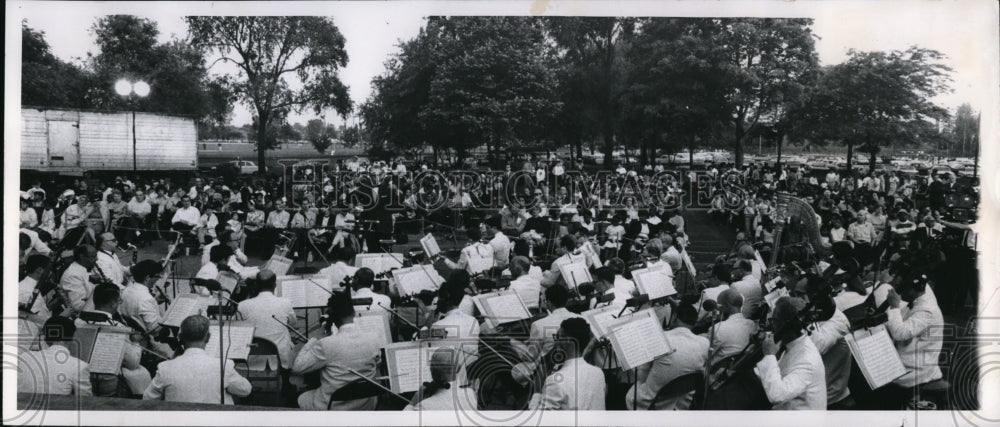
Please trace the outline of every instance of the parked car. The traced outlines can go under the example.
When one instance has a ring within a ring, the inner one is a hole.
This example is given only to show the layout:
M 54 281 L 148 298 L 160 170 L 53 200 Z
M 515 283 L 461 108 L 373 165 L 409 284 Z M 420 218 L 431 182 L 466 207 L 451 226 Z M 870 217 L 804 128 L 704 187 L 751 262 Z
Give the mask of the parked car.
M 241 175 L 258 174 L 259 168 L 254 161 L 236 160 L 219 164 L 212 169 L 220 172 L 226 169 L 228 169 Z

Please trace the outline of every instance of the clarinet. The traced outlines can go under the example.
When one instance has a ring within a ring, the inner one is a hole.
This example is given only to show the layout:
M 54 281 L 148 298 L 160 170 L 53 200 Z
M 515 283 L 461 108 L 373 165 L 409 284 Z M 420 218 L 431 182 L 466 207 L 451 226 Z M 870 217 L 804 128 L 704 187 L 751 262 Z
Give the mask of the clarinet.
M 98 277 L 97 281 L 92 280 L 90 281 L 96 285 L 113 285 L 118 286 L 114 282 L 109 279 L 103 271 L 98 264 L 94 263 L 94 267 L 97 273 Z

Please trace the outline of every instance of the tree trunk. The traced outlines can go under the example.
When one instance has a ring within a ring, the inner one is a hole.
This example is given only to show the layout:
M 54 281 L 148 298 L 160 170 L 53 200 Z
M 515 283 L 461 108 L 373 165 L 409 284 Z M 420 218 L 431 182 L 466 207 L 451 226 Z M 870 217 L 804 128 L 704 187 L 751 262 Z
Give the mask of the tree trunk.
M 735 130 L 734 147 L 733 146 L 736 166 L 737 169 L 742 169 L 744 158 L 744 152 L 742 142 L 744 135 L 744 131 L 741 124 L 738 123 Z
M 776 169 L 780 169 L 781 165 L 782 155 L 782 147 L 784 140 L 785 136 L 782 134 L 778 134 L 778 137 L 776 141 L 777 147 L 777 152 Z
M 582 139 L 577 136 L 575 141 L 576 151 L 576 155 L 574 159 L 574 164 L 575 166 L 578 159 L 582 161 L 583 153 L 583 146 Z M 582 164 L 574 167 L 578 167 L 582 168 Z
M 695 142 L 694 138 L 692 138 L 689 145 L 689 159 L 688 163 L 689 171 L 693 170 L 694 169 L 693 160 L 693 156 L 694 152 Z
M 257 140 L 257 154 L 258 172 L 261 176 L 265 175 L 267 170 L 265 154 L 268 143 L 266 140 L 267 121 L 259 117 L 258 119 Z
M 853 142 L 847 142 L 847 149 L 848 147 L 847 156 L 847 171 L 848 177 L 852 175 L 853 154 L 854 144 Z
M 871 145 L 869 145 L 871 148 L 870 156 L 869 161 L 869 173 L 874 173 L 877 161 L 877 157 L 878 151 L 875 147 L 871 147 Z
M 613 154 L 614 144 L 613 135 L 609 132 L 606 131 L 604 134 L 604 147 L 605 167 L 609 169 L 613 169 Z

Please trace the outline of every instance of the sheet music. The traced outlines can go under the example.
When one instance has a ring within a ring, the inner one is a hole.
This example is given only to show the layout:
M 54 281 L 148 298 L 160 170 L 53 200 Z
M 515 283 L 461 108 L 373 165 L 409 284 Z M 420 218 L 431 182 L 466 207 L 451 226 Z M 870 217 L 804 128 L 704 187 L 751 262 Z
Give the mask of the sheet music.
M 222 271 L 217 275 L 216 279 L 220 284 L 223 289 L 227 290 L 231 294 L 235 289 L 239 282 L 240 278 L 237 274 L 231 273 L 226 271 Z
M 620 312 L 621 308 L 616 306 L 606 306 L 583 312 L 581 315 L 586 319 L 591 328 L 593 333 L 596 338 L 601 338 L 605 337 L 609 326 L 613 325 L 616 320 L 615 316 Z
M 435 256 L 441 252 L 440 248 L 434 236 L 430 232 L 427 235 L 420 239 L 420 243 L 426 254 L 428 258 Z
M 212 301 L 211 297 L 188 293 L 177 296 L 168 308 L 167 312 L 163 319 L 162 324 L 175 327 L 179 327 L 182 321 L 189 316 L 197 314 L 205 314 Z
M 580 247 L 581 253 L 585 256 L 588 263 L 592 266 L 599 267 L 603 265 L 598 254 L 594 249 L 591 242 L 587 241 Z M 572 254 L 571 257 L 572 260 Z
M 467 271 L 471 274 L 475 274 L 487 271 L 493 268 L 495 259 L 491 256 L 477 255 L 468 257 L 468 264 Z
M 436 273 L 427 269 L 433 270 L 433 267 L 425 265 L 419 265 L 408 268 L 395 270 L 392 272 L 394 280 L 399 290 L 401 295 L 406 296 L 416 294 L 423 290 L 436 290 L 443 280 L 439 281 Z
M 103 331 L 99 331 L 94 342 L 93 349 L 89 361 L 91 373 L 108 374 L 114 375 L 118 374 L 121 368 L 126 342 L 127 335 L 122 333 Z
M 392 343 L 392 337 L 390 329 L 389 314 L 387 311 L 381 310 L 378 312 L 361 312 L 354 318 L 354 322 L 359 329 L 375 334 L 378 338 L 379 346 L 383 347 Z
M 270 259 L 265 265 L 264 269 L 265 268 L 273 272 L 277 276 L 282 276 L 287 275 L 290 268 L 293 262 L 291 259 L 283 257 L 277 255 L 273 255 Z
M 630 320 L 612 327 L 608 336 L 617 357 L 624 369 L 632 369 L 654 360 L 655 358 L 673 351 L 662 329 L 657 323 L 654 316 L 637 314 Z
M 283 276 L 278 278 L 278 296 L 289 299 L 292 303 L 293 308 L 325 307 L 330 296 L 329 287 L 329 281 L 326 277 L 315 275 L 308 275 L 306 276 Z
M 561 274 L 569 289 L 575 289 L 580 284 L 592 281 L 589 270 L 584 260 L 579 262 L 565 263 L 559 266 Z
M 254 326 L 247 322 L 232 322 L 224 325 L 222 331 L 222 341 L 224 354 L 228 349 L 227 358 L 235 360 L 246 360 L 249 355 L 250 348 L 254 334 Z M 219 338 L 215 335 L 220 333 L 217 322 L 213 322 L 210 328 L 211 336 L 205 348 L 205 353 L 214 357 L 219 357 Z
M 378 253 L 372 254 L 357 254 L 355 260 L 355 267 L 359 268 L 370 268 L 376 275 L 395 268 L 402 268 L 403 254 L 395 253 L 390 254 Z
M 515 291 L 508 290 L 499 293 L 479 295 L 472 299 L 481 312 L 485 314 L 486 321 L 491 327 L 495 327 L 500 324 L 530 318 L 531 316 L 526 306 Z
M 850 350 L 872 389 L 876 389 L 885 385 L 906 374 L 906 370 L 893 343 L 893 342 L 883 324 L 867 330 L 859 330 L 845 336 Z
M 385 347 L 390 387 L 395 393 L 403 393 L 417 391 L 423 382 L 430 381 L 431 377 L 429 362 L 430 358 L 437 347 L 426 341 L 417 341 L 393 344 Z
M 777 290 L 764 295 L 765 302 L 768 304 L 770 309 L 773 310 L 776 302 L 782 297 L 790 295 L 787 288 L 781 288 Z
M 636 285 L 640 293 L 648 295 L 650 300 L 654 300 L 660 298 L 676 294 L 677 292 L 672 283 L 671 277 L 665 274 L 661 269 L 651 268 L 633 270 L 632 274 Z

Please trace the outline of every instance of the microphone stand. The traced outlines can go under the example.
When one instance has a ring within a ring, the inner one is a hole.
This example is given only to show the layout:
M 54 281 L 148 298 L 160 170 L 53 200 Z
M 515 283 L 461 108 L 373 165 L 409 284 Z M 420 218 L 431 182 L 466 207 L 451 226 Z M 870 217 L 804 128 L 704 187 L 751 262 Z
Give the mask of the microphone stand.
M 218 319 L 219 321 L 219 345 L 220 367 L 220 404 L 224 405 L 225 391 L 225 382 L 224 378 L 225 374 L 224 368 L 225 366 L 225 362 L 223 344 L 223 327 L 224 319 L 222 311 L 222 290 L 220 285 L 220 289 L 216 292 L 217 298 L 217 302 L 219 309 Z

